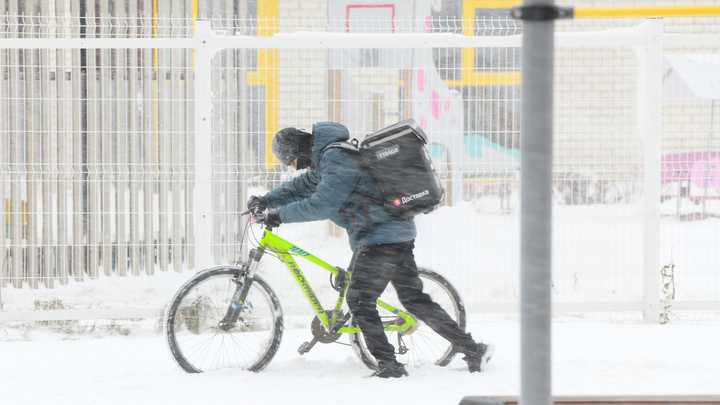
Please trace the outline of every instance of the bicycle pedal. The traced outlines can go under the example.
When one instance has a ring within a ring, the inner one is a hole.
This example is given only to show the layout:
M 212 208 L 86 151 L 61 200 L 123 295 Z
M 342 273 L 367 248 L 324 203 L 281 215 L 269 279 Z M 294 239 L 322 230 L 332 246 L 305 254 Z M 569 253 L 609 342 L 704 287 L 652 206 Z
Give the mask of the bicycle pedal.
M 298 349 L 298 353 L 301 355 L 305 355 L 304 354 L 309 352 L 318 341 L 315 337 L 310 342 L 306 342 L 302 343 Z

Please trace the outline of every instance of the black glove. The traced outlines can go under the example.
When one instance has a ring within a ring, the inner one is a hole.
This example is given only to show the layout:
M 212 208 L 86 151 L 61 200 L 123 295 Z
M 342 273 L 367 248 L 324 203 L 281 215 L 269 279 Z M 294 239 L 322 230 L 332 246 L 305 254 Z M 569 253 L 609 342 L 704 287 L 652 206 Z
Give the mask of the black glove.
M 262 196 L 251 196 L 249 200 L 247 202 L 247 208 L 250 210 L 265 211 L 267 208 L 267 204 L 265 200 Z
M 282 222 L 279 216 L 278 209 L 269 209 L 263 213 L 264 219 L 260 220 L 268 226 L 275 228 L 280 226 Z

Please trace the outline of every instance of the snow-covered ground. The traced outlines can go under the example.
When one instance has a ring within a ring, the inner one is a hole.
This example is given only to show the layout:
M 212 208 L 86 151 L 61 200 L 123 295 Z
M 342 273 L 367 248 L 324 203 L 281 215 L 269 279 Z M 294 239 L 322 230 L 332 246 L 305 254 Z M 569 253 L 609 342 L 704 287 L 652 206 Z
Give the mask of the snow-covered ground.
M 57 335 L 34 331 L 34 341 L 0 341 L 0 403 L 7 405 L 52 404 L 56 405 L 199 404 L 237 403 L 248 404 L 458 404 L 464 396 L 514 396 L 519 394 L 520 381 L 519 325 L 515 322 L 472 322 L 468 326 L 474 335 L 497 344 L 496 354 L 484 373 L 469 374 L 459 356 L 445 368 L 430 366 L 409 370 L 411 376 L 398 380 L 366 378 L 370 373 L 354 355 L 349 347 L 336 344 L 318 345 L 305 356 L 297 355 L 296 348 L 310 336 L 307 329 L 287 329 L 279 352 L 267 368 L 259 373 L 231 370 L 202 374 L 187 374 L 176 366 L 160 334 L 142 333 L 97 339 L 60 340 Z M 606 324 L 585 322 L 553 324 L 553 395 L 720 395 L 720 323 L 689 325 Z M 14 333 L 0 328 L 0 334 Z

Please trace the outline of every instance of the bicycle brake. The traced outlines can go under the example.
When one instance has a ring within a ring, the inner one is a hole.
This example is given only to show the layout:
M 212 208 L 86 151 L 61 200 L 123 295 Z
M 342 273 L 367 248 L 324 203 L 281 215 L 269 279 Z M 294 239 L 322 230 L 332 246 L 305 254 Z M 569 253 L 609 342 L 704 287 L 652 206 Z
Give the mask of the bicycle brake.
M 298 349 L 298 354 L 303 355 L 311 350 L 318 341 L 318 339 L 317 338 L 313 338 L 310 342 L 306 342 L 302 343 Z

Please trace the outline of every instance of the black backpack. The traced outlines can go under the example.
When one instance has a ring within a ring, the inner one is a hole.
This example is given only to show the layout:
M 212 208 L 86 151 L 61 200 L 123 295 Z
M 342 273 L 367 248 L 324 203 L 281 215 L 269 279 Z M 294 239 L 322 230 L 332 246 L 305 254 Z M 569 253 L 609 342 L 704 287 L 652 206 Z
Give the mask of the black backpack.
M 444 191 L 427 149 L 427 136 L 414 120 L 410 119 L 395 124 L 369 135 L 357 146 L 357 139 L 351 144 L 344 142 L 336 142 L 329 145 L 324 149 L 337 148 L 359 151 L 364 166 L 376 181 L 382 193 L 382 202 L 367 196 L 364 197 L 382 204 L 391 215 L 409 217 L 433 211 L 444 199 Z

